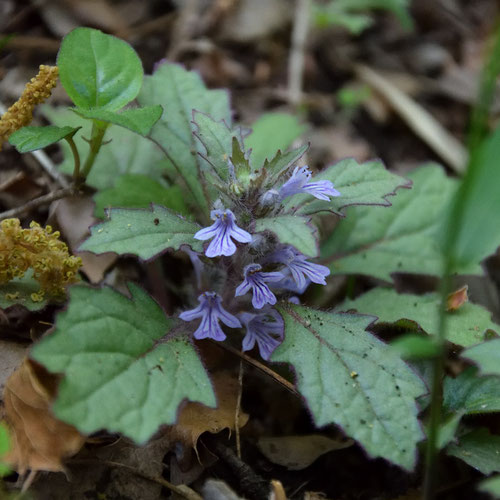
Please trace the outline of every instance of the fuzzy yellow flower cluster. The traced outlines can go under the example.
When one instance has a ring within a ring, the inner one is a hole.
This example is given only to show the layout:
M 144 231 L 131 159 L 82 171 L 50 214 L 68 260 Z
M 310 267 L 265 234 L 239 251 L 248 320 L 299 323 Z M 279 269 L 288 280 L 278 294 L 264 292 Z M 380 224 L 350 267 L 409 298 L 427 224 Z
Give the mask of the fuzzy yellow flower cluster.
M 66 286 L 78 281 L 77 272 L 82 263 L 80 257 L 70 256 L 67 245 L 58 239 L 60 235 L 59 231 L 52 232 L 52 228 L 48 226 L 44 229 L 36 222 L 31 222 L 29 229 L 22 229 L 19 219 L 6 219 L 0 222 L 0 284 L 4 284 L 16 277 L 22 277 L 29 267 L 34 270 L 34 277 L 41 285 L 40 291 L 31 295 L 33 301 L 42 301 L 45 294 L 55 297 L 60 297 L 64 295 Z
M 35 107 L 46 100 L 51 94 L 51 90 L 56 86 L 58 75 L 58 67 L 42 65 L 39 68 L 39 72 L 26 86 L 21 96 L 7 111 L 0 120 L 0 151 L 4 140 L 5 142 L 12 133 L 29 124 L 32 120 Z

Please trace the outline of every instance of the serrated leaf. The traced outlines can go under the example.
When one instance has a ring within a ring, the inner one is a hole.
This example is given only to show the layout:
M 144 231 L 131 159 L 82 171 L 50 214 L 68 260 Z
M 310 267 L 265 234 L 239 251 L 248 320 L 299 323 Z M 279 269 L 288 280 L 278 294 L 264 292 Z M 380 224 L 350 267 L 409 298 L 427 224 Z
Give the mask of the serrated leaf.
M 481 491 L 490 494 L 494 498 L 500 498 L 500 475 L 496 475 L 481 482 L 478 488 Z
M 143 174 L 157 180 L 161 179 L 166 170 L 165 156 L 153 142 L 127 129 L 120 127 L 109 127 L 106 131 L 105 142 L 96 158 L 94 165 L 86 181 L 87 184 L 99 190 L 113 187 L 118 177 L 123 174 Z M 54 108 L 44 105 L 42 109 L 44 115 L 53 123 L 60 126 L 65 125 L 82 127 L 82 131 L 73 138 L 81 159 L 85 159 L 89 151 L 89 145 L 83 138 L 89 138 L 91 131 L 91 122 L 75 114 L 67 108 Z M 63 152 L 64 160 L 59 168 L 66 173 L 72 173 L 74 161 L 68 144 L 64 141 L 60 144 Z
M 469 359 L 477 364 L 482 374 L 500 375 L 500 339 L 497 338 L 474 346 L 462 352 L 462 357 Z
M 113 111 L 120 109 L 136 97 L 141 87 L 143 73 L 142 64 L 138 56 L 132 47 L 124 41 L 95 29 L 87 28 L 76 28 L 64 37 L 58 54 L 57 61 L 61 83 L 71 99 L 77 106 L 85 109 L 96 108 L 102 108 Z
M 197 128 L 195 135 L 197 142 L 198 151 L 202 159 L 202 170 L 213 170 L 222 181 L 227 181 L 229 178 L 229 168 L 228 163 L 232 150 L 232 141 L 235 134 L 232 132 L 224 121 L 216 121 L 206 114 L 195 111 L 193 115 L 193 121 Z
M 494 376 L 477 376 L 477 370 L 474 368 L 469 368 L 455 378 L 446 377 L 444 381 L 443 398 L 443 405 L 446 410 L 450 412 L 462 412 L 465 414 L 472 414 L 496 412 L 500 411 L 500 381 L 498 377 Z
M 390 206 L 391 202 L 387 201 L 388 196 L 395 195 L 398 188 L 405 187 L 410 187 L 409 181 L 388 171 L 380 161 L 372 161 L 361 164 L 351 158 L 347 158 L 327 168 L 323 171 L 313 176 L 313 181 L 330 180 L 341 195 L 333 198 L 330 202 L 316 199 L 310 195 L 304 194 L 297 195 L 288 199 L 286 205 L 290 207 L 301 207 L 298 213 L 307 214 L 313 214 L 319 212 L 328 211 L 342 216 L 342 208 L 354 205 L 373 205 Z
M 26 126 L 9 135 L 9 143 L 14 146 L 20 154 L 44 148 L 63 139 L 78 130 L 78 127 L 75 128 L 67 126 L 62 127 L 52 126 L 45 126 L 41 127 L 31 126 Z
M 121 112 L 111 111 L 104 109 L 89 109 L 75 108 L 71 110 L 86 119 L 98 120 L 123 127 L 143 136 L 147 136 L 150 132 L 153 126 L 159 119 L 162 113 L 161 105 L 139 108 L 127 109 Z
M 484 428 L 480 428 L 459 437 L 458 443 L 451 443 L 447 448 L 447 454 L 459 458 L 475 469 L 486 475 L 496 472 L 500 472 L 500 436 L 490 434 L 488 430 Z
M 409 329 L 415 329 L 419 327 L 429 334 L 437 334 L 439 327 L 439 319 L 441 300 L 439 293 L 431 293 L 423 295 L 405 294 L 398 294 L 394 289 L 376 288 L 355 299 L 345 301 L 335 310 L 344 311 L 354 309 L 363 314 L 377 315 L 379 323 L 397 323 Z M 467 347 L 474 345 L 484 340 L 485 331 L 490 330 L 500 332 L 500 326 L 491 320 L 491 313 L 483 307 L 467 302 L 455 311 L 447 312 L 447 339 L 455 344 Z
M 197 73 L 187 71 L 179 65 L 164 63 L 157 68 L 153 75 L 144 77 L 144 83 L 138 98 L 139 103 L 144 106 L 160 104 L 164 111 L 160 120 L 155 124 L 150 135 L 154 140 L 158 142 L 168 155 L 172 166 L 185 181 L 191 193 L 192 201 L 206 211 L 210 208 L 205 198 L 199 176 L 199 167 L 197 155 L 197 140 L 193 134 L 196 130 L 196 126 L 192 121 L 194 110 L 209 114 L 216 122 L 223 120 L 231 128 L 231 113 L 227 92 L 219 90 L 207 90 Z
M 275 234 L 281 243 L 293 246 L 302 253 L 310 257 L 316 257 L 318 254 L 317 232 L 314 226 L 309 223 L 309 218 L 291 215 L 283 215 L 279 216 L 257 219 L 255 225 L 255 232 L 269 231 Z
M 107 288 L 97 290 L 81 286 L 72 287 L 68 309 L 58 315 L 54 332 L 35 346 L 31 356 L 52 372 L 64 374 L 53 409 L 58 418 L 75 426 L 83 433 L 91 433 L 103 429 L 113 432 L 120 432 L 139 443 L 146 442 L 161 424 L 171 424 L 175 422 L 178 406 L 186 399 L 214 407 L 216 402 L 209 379 L 194 348 L 188 340 L 178 335 L 156 344 L 159 339 L 166 335 L 172 325 L 156 302 L 137 286 L 131 285 L 132 300 Z
M 277 151 L 271 160 L 265 160 L 263 169 L 264 167 L 268 174 L 268 180 L 265 186 L 269 189 L 272 188 L 279 178 L 283 176 L 304 154 L 310 146 L 306 145 L 301 147 L 284 153 L 280 150 Z
M 251 125 L 252 133 L 245 140 L 245 146 L 251 149 L 250 162 L 254 169 L 259 169 L 263 166 L 266 159 L 271 160 L 275 155 L 278 150 L 285 151 L 290 147 L 294 140 L 301 136 L 307 128 L 300 122 L 296 116 L 287 113 L 277 112 L 269 112 L 264 114 L 256 121 Z
M 113 188 L 104 190 L 97 193 L 94 197 L 96 205 L 95 213 L 96 217 L 103 218 L 105 217 L 104 209 L 113 207 L 128 208 L 148 208 L 152 203 L 156 205 L 161 205 L 183 215 L 189 215 L 184 199 L 183 193 L 179 186 L 165 186 L 147 176 L 134 174 L 126 174 L 118 178 Z
M 318 426 L 334 423 L 341 426 L 347 435 L 357 440 L 371 456 L 382 457 L 407 469 L 413 469 L 416 459 L 416 443 L 423 438 L 418 422 L 415 399 L 426 391 L 424 384 L 392 350 L 365 330 L 375 318 L 358 315 L 329 313 L 291 304 L 283 305 L 278 308 L 285 321 L 285 340 L 274 352 L 271 358 L 272 362 L 286 362 L 292 365 L 297 377 L 297 387 L 304 398 Z
M 14 278 L 14 279 L 4 284 L 0 284 L 0 309 L 6 309 L 15 305 L 20 305 L 31 311 L 37 311 L 46 307 L 50 301 L 50 297 L 44 296 L 43 300 L 38 302 L 31 299 L 31 294 L 40 292 L 40 283 L 34 279 L 32 269 L 28 269 L 22 278 Z
M 178 250 L 181 245 L 189 245 L 194 251 L 202 251 L 202 242 L 194 239 L 193 235 L 200 229 L 200 225 L 184 219 L 159 205 L 152 205 L 151 210 L 137 209 L 122 209 L 118 208 L 109 210 L 109 220 L 91 227 L 91 236 L 80 246 L 79 250 L 86 250 L 96 253 L 114 252 L 118 254 L 133 254 L 138 256 L 142 259 L 147 260 L 168 249 Z
M 457 432 L 463 413 L 459 412 L 457 413 L 453 413 L 443 420 L 438 429 L 437 444 L 438 449 L 442 449 L 446 446 L 452 441 L 453 441 Z
M 455 179 L 448 178 L 439 166 L 426 166 L 413 171 L 407 176 L 414 182 L 411 190 L 401 190 L 393 200 L 391 208 L 354 207 L 349 209 L 347 217 L 340 221 L 334 232 L 325 242 L 321 249 L 322 257 L 334 260 L 330 265 L 330 269 L 337 274 L 362 274 L 369 275 L 391 282 L 391 274 L 396 272 L 423 274 L 439 276 L 443 272 L 444 257 L 438 234 L 452 197 L 459 185 Z M 476 263 L 454 269 L 456 272 L 466 274 L 482 274 L 482 268 Z

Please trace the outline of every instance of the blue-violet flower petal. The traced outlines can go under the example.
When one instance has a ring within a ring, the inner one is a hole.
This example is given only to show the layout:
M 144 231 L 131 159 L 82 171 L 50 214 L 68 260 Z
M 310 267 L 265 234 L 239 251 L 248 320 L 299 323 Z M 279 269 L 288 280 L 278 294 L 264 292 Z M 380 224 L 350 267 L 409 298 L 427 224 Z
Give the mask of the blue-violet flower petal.
M 238 318 L 228 312 L 222 307 L 220 296 L 214 292 L 205 292 L 198 297 L 199 305 L 194 309 L 185 311 L 179 315 L 179 318 L 185 321 L 191 321 L 201 317 L 200 325 L 194 333 L 196 339 L 210 338 L 221 341 L 225 339 L 226 337 L 219 324 L 219 320 L 231 328 L 238 328 L 242 326 Z
M 293 172 L 291 177 L 282 185 L 279 191 L 279 195 L 282 200 L 290 196 L 301 193 L 310 194 L 319 199 L 327 201 L 330 201 L 330 196 L 333 197 L 340 196 L 340 192 L 335 189 L 331 181 L 327 180 L 321 180 L 313 182 L 309 182 L 312 176 L 311 171 L 305 166 L 303 167 L 296 167 Z
M 236 246 L 232 239 L 242 243 L 249 243 L 253 240 L 251 234 L 237 226 L 235 222 L 235 217 L 232 211 L 228 209 L 223 210 L 217 209 L 211 211 L 211 219 L 215 221 L 211 226 L 199 230 L 194 236 L 195 239 L 202 240 L 207 240 L 213 238 L 206 250 L 205 255 L 211 258 L 223 255 L 228 257 L 236 252 Z
M 246 312 L 239 315 L 246 328 L 246 334 L 243 340 L 242 347 L 243 351 L 251 350 L 257 342 L 261 357 L 268 361 L 272 353 L 281 343 L 283 339 L 284 327 L 284 323 L 282 317 L 273 309 L 260 314 L 254 314 Z
M 240 296 L 246 294 L 250 289 L 253 291 L 252 304 L 254 308 L 261 309 L 266 304 L 274 305 L 277 301 L 275 296 L 266 283 L 269 282 L 277 282 L 283 279 L 283 274 L 279 272 L 261 272 L 262 267 L 258 264 L 250 264 L 245 267 L 244 272 L 244 280 L 237 288 L 235 292 L 235 296 Z

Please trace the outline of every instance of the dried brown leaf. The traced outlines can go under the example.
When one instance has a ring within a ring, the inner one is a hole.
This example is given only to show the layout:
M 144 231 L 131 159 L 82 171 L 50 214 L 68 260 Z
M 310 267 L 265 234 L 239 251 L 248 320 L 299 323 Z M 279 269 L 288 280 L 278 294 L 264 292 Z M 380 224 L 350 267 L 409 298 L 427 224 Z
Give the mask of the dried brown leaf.
M 12 448 L 5 461 L 21 474 L 28 470 L 60 471 L 64 470 L 62 460 L 77 453 L 86 439 L 75 428 L 56 419 L 50 411 L 50 405 L 55 395 L 57 384 L 57 378 L 47 373 L 43 368 L 27 359 L 25 359 L 18 369 L 8 378 L 4 391 L 4 400 L 7 422 L 11 430 L 12 438 Z
M 446 306 L 447 311 L 455 311 L 459 309 L 462 305 L 468 302 L 468 286 L 466 285 L 449 294 L 447 298 L 447 308 Z
M 354 440 L 346 439 L 334 439 L 321 435 L 315 435 L 271 437 L 259 438 L 257 445 L 261 452 L 272 462 L 286 467 L 290 470 L 300 470 L 306 468 L 322 455 L 330 451 L 342 449 L 351 446 Z
M 182 410 L 179 416 L 178 423 L 170 428 L 171 435 L 171 439 L 180 442 L 189 447 L 196 449 L 197 442 L 201 434 L 207 431 L 214 434 L 226 429 L 235 430 L 235 415 L 237 402 L 238 388 L 238 379 L 227 372 L 222 371 L 213 374 L 212 380 L 218 404 L 217 408 L 213 409 L 198 403 L 189 402 Z M 249 418 L 247 414 L 240 411 L 238 422 L 240 428 L 246 424 Z

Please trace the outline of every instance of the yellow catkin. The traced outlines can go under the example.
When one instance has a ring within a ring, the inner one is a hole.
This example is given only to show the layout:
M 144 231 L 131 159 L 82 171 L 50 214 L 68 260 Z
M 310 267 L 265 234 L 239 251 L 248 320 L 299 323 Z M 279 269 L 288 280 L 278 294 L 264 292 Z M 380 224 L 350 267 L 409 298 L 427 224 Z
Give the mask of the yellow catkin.
M 40 290 L 31 297 L 34 302 L 43 300 L 45 293 L 55 298 L 64 296 L 66 286 L 78 281 L 77 273 L 82 263 L 81 258 L 70 255 L 66 244 L 58 239 L 61 234 L 57 231 L 53 232 L 50 226 L 43 228 L 36 222 L 32 222 L 29 228 L 22 228 L 18 219 L 6 219 L 0 222 L 0 284 L 3 284 L 17 277 L 22 277 L 29 267 L 34 270 L 34 277 L 41 285 Z
M 43 103 L 51 94 L 51 90 L 57 85 L 58 71 L 57 66 L 40 65 L 39 72 L 26 86 L 21 96 L 7 111 L 0 119 L 0 151 L 4 143 L 12 133 L 27 125 L 32 121 L 34 109 L 37 105 Z

